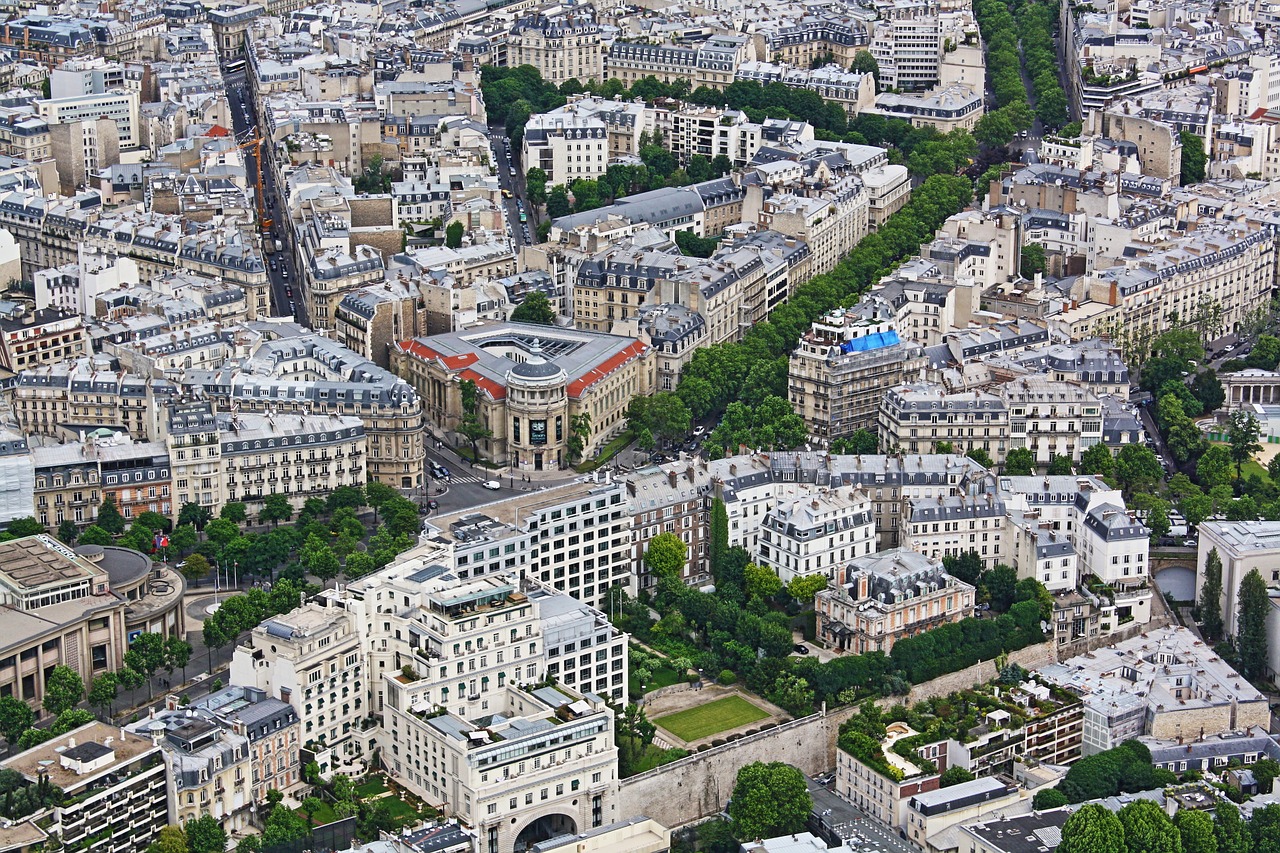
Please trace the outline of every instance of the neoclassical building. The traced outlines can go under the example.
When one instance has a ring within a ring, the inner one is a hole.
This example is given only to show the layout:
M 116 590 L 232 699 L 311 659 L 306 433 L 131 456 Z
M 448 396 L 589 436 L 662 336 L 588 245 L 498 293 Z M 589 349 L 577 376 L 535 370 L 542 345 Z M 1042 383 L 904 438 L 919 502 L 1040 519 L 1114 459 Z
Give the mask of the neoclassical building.
M 553 470 L 570 463 L 569 444 L 577 417 L 586 414 L 589 432 L 584 441 L 583 458 L 589 458 L 626 427 L 626 407 L 633 396 L 653 393 L 655 362 L 652 346 L 636 339 L 592 332 L 520 323 L 500 323 L 460 332 L 413 339 L 400 343 L 392 354 L 392 367 L 418 390 L 437 433 L 460 445 L 468 443 L 457 431 L 464 418 L 462 384 L 470 380 L 477 388 L 477 418 L 493 435 L 477 442 L 482 457 L 519 471 Z

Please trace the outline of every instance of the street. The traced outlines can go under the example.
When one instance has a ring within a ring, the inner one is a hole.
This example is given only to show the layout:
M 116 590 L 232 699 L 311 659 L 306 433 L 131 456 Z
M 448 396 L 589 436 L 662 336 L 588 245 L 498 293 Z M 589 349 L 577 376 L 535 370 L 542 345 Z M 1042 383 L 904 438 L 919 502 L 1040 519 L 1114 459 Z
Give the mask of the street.
M 263 235 L 263 255 L 268 267 L 272 313 L 276 316 L 293 316 L 300 322 L 305 322 L 303 301 L 293 289 L 298 282 L 291 251 L 291 235 L 282 215 L 287 219 L 287 213 L 279 203 L 275 174 L 268 151 L 271 143 L 268 139 L 261 146 L 244 148 L 247 181 L 256 189 L 257 159 L 261 155 L 265 159 L 262 176 L 263 188 L 262 204 L 268 218 L 275 220 L 271 232 Z M 225 78 L 226 92 L 231 114 L 235 139 L 242 143 L 255 138 L 260 132 L 257 126 L 256 108 L 243 71 Z M 285 250 L 278 252 L 267 241 L 280 240 Z
M 445 482 L 431 475 L 427 478 L 430 485 L 425 490 L 418 490 L 406 496 L 423 506 L 428 499 L 435 499 L 439 506 L 428 515 L 448 514 L 459 510 L 507 499 L 516 494 L 569 483 L 583 477 L 572 470 L 556 472 L 559 476 L 540 478 L 532 482 L 522 482 L 517 475 L 499 474 L 481 466 L 471 464 L 447 447 L 435 448 L 429 435 L 425 456 L 429 467 L 433 463 L 445 466 L 450 475 Z M 494 479 L 501 484 L 498 490 L 486 489 L 483 484 Z
M 857 808 L 831 791 L 810 779 L 805 779 L 813 802 L 813 811 L 823 826 L 831 829 L 853 849 L 873 853 L 920 853 L 915 846 L 898 835 L 896 830 L 870 818 Z
M 500 186 L 504 191 L 503 205 L 514 246 L 518 249 L 523 244 L 531 244 L 536 242 L 532 229 L 534 225 L 532 213 L 527 207 L 523 208 L 525 191 L 522 183 L 523 171 L 517 167 L 518 151 L 501 125 L 493 125 L 490 129 L 493 150 L 495 157 L 495 166 Z M 526 214 L 526 222 L 521 223 L 520 216 L 522 212 Z M 510 199 L 504 195 L 511 192 Z

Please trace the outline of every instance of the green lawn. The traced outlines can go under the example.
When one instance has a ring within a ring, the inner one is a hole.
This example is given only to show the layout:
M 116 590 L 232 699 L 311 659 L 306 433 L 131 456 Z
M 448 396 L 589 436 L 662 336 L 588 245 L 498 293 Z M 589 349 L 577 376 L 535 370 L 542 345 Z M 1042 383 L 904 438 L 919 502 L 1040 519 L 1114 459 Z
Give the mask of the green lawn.
M 625 431 L 605 445 L 595 458 L 581 461 L 574 469 L 579 473 L 589 473 L 609 462 L 635 438 L 630 431 Z
M 421 815 L 412 807 L 399 798 L 394 796 L 383 798 L 378 802 L 385 802 L 392 817 L 395 821 L 397 828 L 421 820 Z
M 338 817 L 331 806 L 328 802 L 321 801 L 321 807 L 316 809 L 312 816 L 312 823 L 317 826 L 322 826 L 338 820 Z M 296 810 L 305 819 L 306 813 L 300 808 Z
M 689 743 L 720 732 L 738 728 L 768 717 L 768 713 L 738 695 L 724 697 L 706 704 L 657 718 L 652 722 Z
M 683 680 L 671 667 L 664 666 L 652 672 L 650 677 L 644 684 L 646 693 L 657 689 L 675 684 Z M 638 699 L 641 695 L 640 683 L 632 670 L 629 676 L 629 693 Z
M 365 798 L 376 796 L 389 790 L 382 776 L 376 776 L 356 787 L 356 792 L 360 797 Z

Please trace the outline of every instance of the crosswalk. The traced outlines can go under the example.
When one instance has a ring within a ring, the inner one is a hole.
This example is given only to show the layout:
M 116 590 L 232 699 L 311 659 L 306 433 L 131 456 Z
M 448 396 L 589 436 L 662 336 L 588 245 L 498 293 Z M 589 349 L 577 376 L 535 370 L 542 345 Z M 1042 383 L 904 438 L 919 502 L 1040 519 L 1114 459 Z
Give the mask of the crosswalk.
M 468 475 L 462 475 L 454 474 L 445 481 L 449 484 L 472 483 L 479 483 L 486 482 L 488 478 L 480 476 Z

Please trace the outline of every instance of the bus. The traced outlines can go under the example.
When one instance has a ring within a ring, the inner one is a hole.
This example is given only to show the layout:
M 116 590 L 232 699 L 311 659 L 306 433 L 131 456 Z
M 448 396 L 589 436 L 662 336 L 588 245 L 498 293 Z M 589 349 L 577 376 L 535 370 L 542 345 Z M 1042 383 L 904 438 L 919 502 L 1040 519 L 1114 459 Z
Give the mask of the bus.
M 223 70 L 225 75 L 232 75 L 245 71 L 245 58 L 238 58 L 230 61 L 225 64 Z

